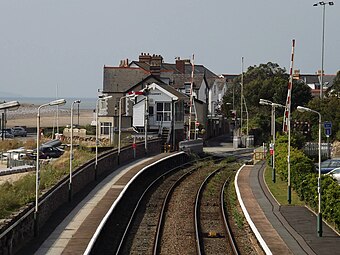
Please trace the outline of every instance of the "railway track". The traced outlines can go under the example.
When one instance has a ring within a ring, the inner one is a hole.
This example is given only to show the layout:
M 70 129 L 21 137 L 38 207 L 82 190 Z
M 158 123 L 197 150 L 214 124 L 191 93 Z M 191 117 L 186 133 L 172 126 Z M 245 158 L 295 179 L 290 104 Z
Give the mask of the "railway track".
M 204 208 L 209 208 L 205 202 L 195 202 L 199 198 L 200 201 L 206 197 L 205 195 L 197 195 L 198 193 L 205 194 L 207 189 L 202 189 L 210 178 L 205 177 L 212 173 L 211 178 L 216 175 L 219 179 L 219 190 L 216 197 L 218 203 L 222 203 L 222 206 L 218 206 L 219 210 L 215 213 L 219 219 L 211 221 L 217 223 L 217 227 L 220 235 L 213 241 L 215 250 L 210 249 L 209 239 L 199 238 L 199 240 L 203 240 L 206 248 L 202 250 L 204 254 L 215 254 L 216 249 L 221 251 L 221 243 L 224 243 L 223 247 L 229 247 L 228 240 L 233 240 L 233 238 L 228 236 L 228 232 L 223 229 L 229 226 L 223 223 L 228 221 L 222 216 L 223 200 L 223 192 L 219 192 L 225 184 L 222 176 L 217 173 L 223 170 L 225 171 L 224 175 L 230 176 L 233 171 L 226 171 L 227 168 L 216 166 L 216 160 L 204 165 L 207 163 L 199 163 L 194 166 L 183 166 L 163 175 L 153 182 L 143 194 L 136 207 L 117 249 L 116 254 L 171 254 L 180 252 L 183 253 L 196 253 L 195 244 L 198 236 L 205 236 L 203 232 L 197 234 L 195 226 L 199 224 L 194 224 L 193 205 L 204 204 L 200 208 L 195 210 L 201 214 L 205 214 Z M 185 202 L 187 205 L 175 210 L 182 211 L 182 215 L 178 217 L 171 213 L 171 209 L 181 204 L 178 200 L 184 201 L 193 200 L 190 202 Z M 183 235 L 179 232 L 173 234 L 174 226 L 179 226 L 184 231 Z M 190 240 L 191 245 L 188 245 L 188 240 Z M 206 223 L 200 225 L 206 227 Z M 226 250 L 232 251 L 232 247 Z M 175 225 L 172 220 L 176 220 Z M 182 248 L 186 246 L 186 251 Z
M 228 171 L 226 167 L 222 167 L 209 174 L 201 185 L 197 193 L 195 204 L 195 226 L 197 250 L 197 254 L 239 254 L 238 248 L 228 222 L 224 199 L 224 190 L 234 172 Z
M 90 254 L 211 254 L 239 254 L 237 247 L 232 236 L 233 231 L 228 227 L 225 209 L 226 197 L 224 191 L 235 171 L 241 165 L 237 163 L 231 163 L 225 158 L 206 158 L 193 161 L 167 171 L 154 180 L 146 180 L 150 185 L 145 189 L 137 191 L 139 186 L 133 185 L 137 192 L 131 190 L 128 196 L 122 203 L 120 210 L 114 210 L 108 222 L 103 229 L 101 236 L 96 242 L 91 250 Z M 245 161 L 242 155 L 240 161 Z M 198 219 L 196 224 L 194 218 Z M 139 180 L 140 184 L 143 180 Z

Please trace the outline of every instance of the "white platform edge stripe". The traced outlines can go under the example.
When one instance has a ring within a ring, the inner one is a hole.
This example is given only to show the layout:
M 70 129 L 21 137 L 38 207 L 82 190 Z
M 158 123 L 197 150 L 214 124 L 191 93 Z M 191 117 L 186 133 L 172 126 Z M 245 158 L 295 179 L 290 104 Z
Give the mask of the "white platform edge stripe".
M 247 221 L 260 244 L 263 249 L 265 253 L 271 255 L 272 253 L 271 251 L 262 237 L 252 220 L 244 204 L 241 196 L 240 191 L 238 187 L 238 176 L 240 172 L 246 165 L 244 164 L 237 172 L 234 183 L 236 192 L 237 194 L 238 200 Z

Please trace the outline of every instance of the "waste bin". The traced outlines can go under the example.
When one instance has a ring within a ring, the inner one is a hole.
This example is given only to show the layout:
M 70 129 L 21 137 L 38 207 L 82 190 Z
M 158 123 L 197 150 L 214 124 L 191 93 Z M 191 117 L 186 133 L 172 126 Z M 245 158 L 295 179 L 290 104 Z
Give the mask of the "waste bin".
M 234 149 L 239 148 L 241 144 L 241 140 L 239 136 L 233 136 L 233 147 Z
M 246 143 L 246 147 L 253 147 L 254 145 L 254 135 L 248 135 L 247 138 Z

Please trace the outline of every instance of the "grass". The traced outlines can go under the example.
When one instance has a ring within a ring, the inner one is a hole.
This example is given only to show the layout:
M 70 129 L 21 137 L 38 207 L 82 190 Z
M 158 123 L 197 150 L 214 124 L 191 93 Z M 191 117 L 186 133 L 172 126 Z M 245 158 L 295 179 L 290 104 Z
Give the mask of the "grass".
M 232 207 L 232 217 L 233 217 L 238 228 L 238 229 L 242 229 L 243 228 L 245 219 L 242 213 L 239 212 L 237 206 L 238 202 L 236 193 L 234 185 L 234 181 L 230 181 L 232 182 L 228 185 L 228 192 L 225 194 L 229 194 L 227 198 L 229 202 L 230 206 L 231 209 Z
M 18 180 L 12 183 L 7 182 L 1 185 L 0 186 L 0 219 L 4 219 L 8 217 L 13 213 L 18 210 L 23 206 L 34 201 L 35 197 L 35 174 L 33 172 L 24 176 Z M 44 190 L 48 189 L 54 185 L 69 173 L 69 152 L 65 150 L 65 153 L 51 164 L 41 165 L 41 172 L 40 193 Z M 89 160 L 94 157 L 93 153 L 90 153 L 84 150 L 74 150 L 74 154 L 73 169 Z
M 276 177 L 276 181 L 277 182 L 273 183 L 272 178 L 272 168 L 267 166 L 264 173 L 265 181 L 269 189 L 277 201 L 282 205 L 289 205 L 287 200 L 288 195 L 287 188 L 287 182 L 280 179 L 280 178 L 277 174 Z M 291 203 L 290 205 L 301 205 L 301 206 L 305 205 L 304 201 L 301 201 L 298 197 L 298 196 L 294 190 L 292 190 L 291 195 Z

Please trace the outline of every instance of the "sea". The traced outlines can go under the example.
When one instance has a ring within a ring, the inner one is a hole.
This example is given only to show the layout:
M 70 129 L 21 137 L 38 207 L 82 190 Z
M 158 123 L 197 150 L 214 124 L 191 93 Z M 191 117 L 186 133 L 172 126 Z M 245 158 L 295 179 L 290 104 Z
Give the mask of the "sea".
M 18 101 L 21 104 L 28 104 L 41 105 L 56 100 L 56 98 L 40 97 L 0 97 L 0 102 Z M 90 110 L 95 109 L 97 100 L 96 98 L 62 98 L 66 100 L 66 104 L 58 107 L 62 109 L 64 108 L 66 109 L 70 109 L 72 103 L 76 100 L 81 100 L 81 102 L 79 105 L 79 109 Z M 76 109 L 78 104 L 74 104 L 74 109 Z

